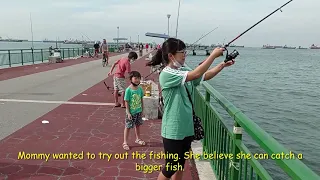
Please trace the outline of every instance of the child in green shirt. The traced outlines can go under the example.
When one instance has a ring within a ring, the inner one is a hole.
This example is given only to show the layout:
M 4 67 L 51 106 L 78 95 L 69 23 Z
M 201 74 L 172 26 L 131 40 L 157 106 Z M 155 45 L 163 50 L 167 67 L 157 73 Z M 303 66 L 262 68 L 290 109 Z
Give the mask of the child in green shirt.
M 131 71 L 129 78 L 130 76 L 131 85 L 126 89 L 124 98 L 126 107 L 126 116 L 125 123 L 123 149 L 128 150 L 130 149 L 128 145 L 127 141 L 129 134 L 130 129 L 135 128 L 135 132 L 136 138 L 135 143 L 142 145 L 146 145 L 144 141 L 140 139 L 140 127 L 143 123 L 142 117 L 143 109 L 143 97 L 144 95 L 142 87 L 139 86 L 141 78 L 141 74 L 140 73 L 136 71 Z

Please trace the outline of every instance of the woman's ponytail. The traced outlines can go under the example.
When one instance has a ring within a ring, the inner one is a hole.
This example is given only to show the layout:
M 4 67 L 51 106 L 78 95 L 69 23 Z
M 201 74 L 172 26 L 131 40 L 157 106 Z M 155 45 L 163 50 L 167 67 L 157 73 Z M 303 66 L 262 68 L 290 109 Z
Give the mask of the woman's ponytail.
M 147 63 L 146 62 L 146 66 L 152 66 L 161 65 L 159 64 L 163 63 L 163 54 L 162 49 L 158 49 L 156 53 L 152 58 L 152 60 Z
M 169 64 L 169 60 L 168 55 L 171 54 L 176 54 L 178 50 L 179 51 L 184 50 L 186 47 L 185 43 L 182 41 L 178 39 L 174 38 L 169 38 L 163 43 L 161 48 L 156 52 L 155 56 L 153 56 L 152 60 L 147 63 L 146 62 L 146 66 L 154 66 L 159 65 L 161 64 L 165 66 L 168 64 Z

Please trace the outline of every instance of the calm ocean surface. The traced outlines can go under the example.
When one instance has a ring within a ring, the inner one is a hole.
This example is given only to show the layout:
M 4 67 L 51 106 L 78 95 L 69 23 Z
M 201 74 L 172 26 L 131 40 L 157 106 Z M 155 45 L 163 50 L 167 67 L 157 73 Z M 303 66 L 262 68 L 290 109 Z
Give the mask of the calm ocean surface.
M 320 50 L 300 49 L 272 49 L 250 48 L 236 48 L 240 54 L 233 66 L 226 68 L 209 82 L 219 92 L 238 108 L 244 112 L 247 116 L 288 149 L 294 152 L 303 154 L 303 162 L 319 175 L 320 173 L 320 68 Z M 188 66 L 194 67 L 200 62 L 206 58 L 206 56 L 195 56 L 189 55 L 187 59 Z M 275 179 L 289 179 L 273 166 L 267 166 L 268 170 Z M 250 138 L 246 137 L 244 139 L 246 146 L 250 149 L 252 153 L 260 152 L 256 144 L 254 144 Z M 223 60 L 222 56 L 213 63 L 215 65 Z M 231 129 L 232 126 L 232 120 L 228 119 L 228 124 Z M 261 163 L 268 165 L 269 161 Z M 201 51 L 197 53 L 206 54 Z M 233 49 L 229 48 L 230 53 Z

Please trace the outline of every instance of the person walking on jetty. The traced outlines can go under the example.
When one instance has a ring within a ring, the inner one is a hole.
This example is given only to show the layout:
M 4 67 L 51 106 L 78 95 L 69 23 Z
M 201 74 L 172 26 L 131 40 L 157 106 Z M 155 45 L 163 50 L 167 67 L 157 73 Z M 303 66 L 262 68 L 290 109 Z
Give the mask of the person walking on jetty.
M 99 47 L 99 43 L 97 40 L 94 45 L 95 53 L 95 55 L 93 56 L 98 57 L 99 51 L 100 45 Z
M 105 65 L 103 66 L 108 65 L 109 53 L 108 49 L 108 45 L 105 38 L 104 40 L 103 38 L 103 42 L 101 43 L 100 50 L 103 55 L 103 60 L 102 60 L 104 64 Z
M 144 48 L 142 43 L 140 43 L 139 48 L 139 55 L 142 56 L 143 56 L 143 48 Z
M 171 178 L 174 180 L 182 180 L 183 174 L 183 170 L 185 162 L 184 154 L 190 150 L 194 134 L 193 112 L 192 105 L 192 99 L 195 86 L 199 85 L 201 81 L 205 81 L 211 79 L 216 75 L 224 68 L 234 64 L 233 60 L 226 63 L 222 62 L 216 66 L 209 70 L 208 69 L 216 58 L 217 58 L 223 54 L 224 48 L 217 48 L 213 50 L 208 58 L 200 65 L 193 70 L 183 66 L 185 62 L 186 54 L 186 46 L 184 42 L 175 38 L 170 38 L 163 43 L 161 48 L 156 53 L 151 60 L 145 65 L 150 66 L 154 66 L 162 63 L 165 67 L 160 74 L 159 79 L 161 89 L 164 102 L 164 111 L 162 119 L 162 124 L 161 135 L 163 138 L 163 143 L 165 154 L 178 154 L 180 160 L 176 161 L 173 159 L 166 159 L 162 171 L 159 173 L 158 180 L 168 180 Z M 175 166 L 179 167 L 179 171 L 169 167 Z M 191 94 L 189 99 L 188 93 Z
M 140 139 L 140 127 L 143 123 L 142 117 L 143 115 L 143 97 L 144 95 L 143 90 L 141 86 L 139 86 L 141 78 L 141 74 L 140 73 L 136 71 L 132 71 L 129 76 L 131 83 L 131 85 L 126 89 L 124 98 L 126 107 L 126 117 L 125 121 L 124 138 L 123 147 L 125 150 L 129 150 L 128 141 L 127 142 L 129 135 L 130 129 L 135 128 L 135 132 L 136 138 L 135 143 L 139 144 L 140 145 L 145 145 L 144 141 Z
M 118 94 L 119 92 L 122 93 L 122 107 L 125 108 L 124 96 L 125 92 L 126 83 L 125 78 L 125 72 L 131 73 L 131 69 L 130 60 L 135 60 L 139 57 L 138 56 L 136 52 L 130 52 L 127 57 L 128 58 L 124 57 L 118 60 L 113 64 L 109 73 L 108 72 L 108 76 L 114 75 L 113 76 L 114 93 L 115 107 L 120 107 L 121 105 L 118 101 Z M 117 68 L 115 73 L 113 74 L 112 72 L 116 65 L 117 65 Z

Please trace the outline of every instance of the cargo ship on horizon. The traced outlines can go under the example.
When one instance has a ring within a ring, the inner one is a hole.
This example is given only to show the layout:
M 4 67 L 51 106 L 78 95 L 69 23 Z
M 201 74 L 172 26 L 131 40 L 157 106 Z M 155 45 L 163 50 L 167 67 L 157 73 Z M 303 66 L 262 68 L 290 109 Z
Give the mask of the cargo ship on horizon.
M 263 45 L 262 49 L 275 49 L 277 47 L 268 45 Z
M 312 44 L 310 48 L 311 49 L 320 49 L 320 47 L 313 44 Z

